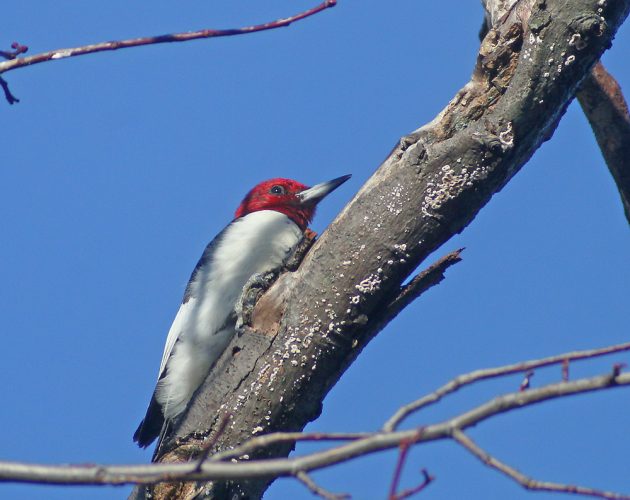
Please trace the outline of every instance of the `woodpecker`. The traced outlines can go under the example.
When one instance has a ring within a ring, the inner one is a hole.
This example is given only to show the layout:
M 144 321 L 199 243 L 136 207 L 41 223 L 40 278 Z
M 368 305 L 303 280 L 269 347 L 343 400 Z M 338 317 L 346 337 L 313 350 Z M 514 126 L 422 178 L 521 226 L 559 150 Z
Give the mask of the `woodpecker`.
M 165 424 L 171 421 L 185 410 L 193 395 L 235 334 L 236 321 L 232 313 L 244 286 L 251 276 L 278 268 L 301 239 L 315 214 L 316 206 L 324 197 L 351 177 L 347 175 L 310 187 L 290 179 L 276 178 L 262 182 L 249 191 L 237 209 L 233 221 L 209 243 L 193 271 L 184 293 L 182 302 L 168 333 L 158 376 L 158 381 L 145 416 L 132 438 L 141 447 L 147 447 L 160 435 Z

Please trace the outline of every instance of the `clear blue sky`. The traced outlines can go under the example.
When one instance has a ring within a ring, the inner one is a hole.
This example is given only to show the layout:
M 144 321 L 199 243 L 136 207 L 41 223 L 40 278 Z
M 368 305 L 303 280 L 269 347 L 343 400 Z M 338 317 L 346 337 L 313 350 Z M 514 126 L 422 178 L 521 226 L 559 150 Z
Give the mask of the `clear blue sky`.
M 482 12 L 478 2 L 342 1 L 337 7 L 287 29 L 248 36 L 150 47 L 49 63 L 5 75 L 21 102 L 13 107 L 0 103 L 0 216 L 1 224 L 0 259 L 3 359 L 0 368 L 0 458 L 51 463 L 68 462 L 140 463 L 150 460 L 150 451 L 141 451 L 130 441 L 153 389 L 164 340 L 191 271 L 207 242 L 228 222 L 245 191 L 262 179 L 283 175 L 311 184 L 351 172 L 354 178 L 323 203 L 313 227 L 320 232 L 377 167 L 399 137 L 431 119 L 468 80 L 475 58 Z M 376 429 L 397 408 L 465 371 L 629 340 L 630 235 L 615 188 L 580 108 L 573 104 L 554 135 L 515 178 L 441 254 L 465 245 L 464 261 L 449 271 L 445 282 L 420 299 L 375 339 L 325 400 L 323 415 L 307 429 L 327 431 L 367 431 Z M 630 492 L 630 471 L 628 467 L 630 392 L 619 390 L 547 404 L 505 415 L 477 427 L 470 435 L 501 459 L 538 478 Z M 30 46 L 31 53 L 99 41 L 211 27 L 233 27 L 287 16 L 317 3 L 305 1 L 75 2 L 6 2 L 0 24 L 4 49 L 14 40 Z M 558 499 L 548 494 L 528 494 L 451 443 L 443 442 L 413 450 L 404 477 L 404 486 L 415 485 L 422 466 L 438 477 L 421 499 Z M 395 453 L 384 453 L 314 475 L 325 488 L 353 493 L 356 499 L 384 499 L 395 462 Z M 129 488 L 78 488 L 0 485 L 0 498 L 41 499 L 119 499 Z M 519 376 L 465 391 L 414 421 L 416 425 L 440 420 L 518 386 Z M 603 61 L 626 89 L 630 89 L 630 26 L 624 26 Z M 292 480 L 279 480 L 267 493 L 270 500 L 311 498 L 310 493 Z M 598 373 L 629 357 L 621 354 L 604 361 L 572 366 L 573 377 Z M 559 380 L 558 369 L 536 372 L 533 385 Z

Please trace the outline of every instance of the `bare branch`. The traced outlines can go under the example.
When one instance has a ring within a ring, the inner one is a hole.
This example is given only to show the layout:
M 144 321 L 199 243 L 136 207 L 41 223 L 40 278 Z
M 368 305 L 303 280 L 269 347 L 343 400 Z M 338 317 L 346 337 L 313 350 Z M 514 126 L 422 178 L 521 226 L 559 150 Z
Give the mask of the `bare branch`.
M 410 448 L 421 436 L 423 429 L 420 428 L 416 430 L 416 435 L 413 440 L 403 441 L 399 447 L 399 453 L 390 488 L 388 500 L 402 500 L 418 493 L 428 486 L 434 479 L 431 475 L 429 475 L 426 469 L 422 469 L 423 481 L 415 487 L 404 490 L 398 494 L 398 489 L 402 473 L 408 454 Z
M 314 480 L 306 473 L 302 471 L 296 473 L 295 477 L 301 482 L 314 494 L 326 500 L 344 500 L 352 497 L 348 494 L 337 494 L 330 492 L 316 484 Z
M 627 104 L 623 96 L 622 89 L 615 79 L 608 73 L 602 64 L 598 62 L 584 80 L 577 94 L 578 100 L 589 121 L 606 162 L 619 191 L 627 220 L 630 224 L 630 117 Z M 579 39 L 574 43 L 583 43 Z
M 396 500 L 403 500 L 412 496 L 420 492 L 426 488 L 429 484 L 435 480 L 435 477 L 429 474 L 427 470 L 423 468 L 420 472 L 422 473 L 423 478 L 422 482 L 418 485 L 414 487 L 404 490 L 396 495 Z
M 10 90 L 8 84 L 5 79 L 1 76 L 0 77 L 0 86 L 2 87 L 5 97 L 5 98 L 9 104 L 13 104 L 19 102 L 19 99 L 14 96 Z
M 396 465 L 392 479 L 388 500 L 396 500 L 398 488 L 403 469 L 409 449 L 413 443 L 412 441 L 403 441 L 400 446 Z
M 198 460 L 198 465 L 196 470 L 198 473 L 201 469 L 202 465 L 206 460 L 212 449 L 212 448 L 216 443 L 218 439 L 223 433 L 229 423 L 232 416 L 230 413 L 227 413 L 218 427 L 215 432 L 211 439 L 206 443 L 202 452 Z
M 464 433 L 458 429 L 453 430 L 453 439 L 475 456 L 486 465 L 500 472 L 518 483 L 526 489 L 536 491 L 545 491 L 572 494 L 614 500 L 630 500 L 630 496 L 627 495 L 604 491 L 580 486 L 563 484 L 536 480 L 523 474 L 519 471 L 494 457 L 480 447 Z
M 102 52 L 164 43 L 185 42 L 193 40 L 240 35 L 259 32 L 288 26 L 293 23 L 314 15 L 336 5 L 336 0 L 326 0 L 320 4 L 298 14 L 285 18 L 261 24 L 238 28 L 228 29 L 206 29 L 195 31 L 115 41 L 102 42 L 78 47 L 58 49 L 26 57 L 15 57 L 23 52 L 16 52 L 21 48 L 26 47 L 15 43 L 16 53 L 3 51 L 1 55 L 10 54 L 14 57 L 8 57 L 8 61 L 0 63 L 0 74 L 23 67 L 30 66 L 52 60 L 56 60 Z M 19 101 L 9 92 L 7 83 L 2 79 L 2 85 L 6 97 L 10 104 Z
M 522 392 L 513 392 L 493 399 L 471 410 L 446 421 L 410 430 L 372 433 L 350 443 L 307 455 L 288 459 L 246 460 L 240 462 L 233 459 L 228 462 L 208 460 L 199 468 L 197 460 L 184 463 L 166 463 L 143 465 L 47 465 L 10 462 L 0 462 L 0 481 L 74 485 L 123 484 L 153 484 L 161 482 L 226 480 L 268 478 L 295 476 L 300 472 L 310 472 L 383 450 L 425 442 L 452 438 L 455 430 L 462 430 L 485 421 L 494 416 L 545 401 L 578 394 L 630 385 L 630 374 L 617 374 L 618 367 L 608 374 L 567 382 L 562 382 Z
M 373 435 L 373 433 L 323 433 L 278 432 L 261 436 L 250 439 L 241 445 L 234 448 L 217 453 L 210 457 L 210 461 L 220 461 L 232 458 L 240 458 L 249 453 L 257 449 L 266 448 L 279 443 L 290 443 L 316 441 L 355 441 L 367 438 Z
M 562 380 L 564 381 L 568 381 L 569 379 L 569 370 L 570 362 L 568 359 L 564 359 L 562 363 Z
M 559 364 L 566 365 L 570 361 L 575 361 L 589 359 L 630 350 L 630 342 L 602 348 L 571 352 L 536 360 L 526 361 L 494 368 L 477 370 L 457 377 L 433 392 L 399 409 L 385 424 L 382 429 L 386 432 L 390 432 L 396 429 L 404 419 L 423 408 L 439 401 L 445 396 L 458 390 L 463 387 L 479 381 L 532 370 L 538 368 Z M 563 374 L 563 381 L 568 381 L 568 367 L 565 379 Z
M 442 282 L 445 278 L 444 274 L 448 268 L 462 260 L 460 256 L 464 249 L 460 248 L 442 257 L 436 262 L 413 278 L 406 286 L 402 287 L 398 294 L 384 309 L 381 321 L 386 324 L 393 320 L 400 312 L 430 288 Z

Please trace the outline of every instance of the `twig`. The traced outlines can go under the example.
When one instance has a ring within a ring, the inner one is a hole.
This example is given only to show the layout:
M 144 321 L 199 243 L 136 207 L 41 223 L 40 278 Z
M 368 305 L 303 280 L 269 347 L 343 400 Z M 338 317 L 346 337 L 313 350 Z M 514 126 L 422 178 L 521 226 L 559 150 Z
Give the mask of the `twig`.
M 21 54 L 28 52 L 28 46 L 22 45 L 17 42 L 14 42 L 10 45 L 13 50 L 5 51 L 0 49 L 0 57 L 1 57 L 7 60 L 12 60 Z
M 231 413 L 225 414 L 212 438 L 206 443 L 203 450 L 198 459 L 197 464 L 196 472 L 200 471 L 203 464 L 206 460 L 212 449 L 220 437 L 224 432 L 232 417 Z
M 326 500 L 344 500 L 352 497 L 348 494 L 343 493 L 339 494 L 333 493 L 319 486 L 315 482 L 305 471 L 300 471 L 295 474 L 296 479 L 297 479 L 302 483 L 314 494 Z
M 412 441 L 405 441 L 400 444 L 398 456 L 397 461 L 392 479 L 388 500 L 395 500 L 398 498 L 397 493 L 400 480 L 402 473 L 403 468 L 411 445 L 412 445 Z
M 231 29 L 206 29 L 195 31 L 115 41 L 102 42 L 78 47 L 58 49 L 26 57 L 16 57 L 4 62 L 0 62 L 0 74 L 23 67 L 37 64 L 49 61 L 85 55 L 94 53 L 163 43 L 184 42 L 194 40 L 247 34 L 285 27 L 293 23 L 314 15 L 336 5 L 337 0 L 326 0 L 320 4 L 301 13 L 285 18 L 261 24 Z M 7 83 L 3 81 L 2 86 L 8 103 L 19 102 L 9 92 Z
M 591 350 L 577 351 L 549 357 L 538 360 L 528 361 L 489 369 L 477 370 L 457 377 L 435 391 L 411 403 L 400 408 L 385 424 L 382 429 L 387 432 L 395 430 L 401 422 L 414 412 L 439 401 L 445 396 L 458 390 L 462 387 L 483 380 L 531 370 L 556 364 L 593 358 L 630 350 L 630 342 Z
M 434 478 L 428 474 L 427 469 L 422 469 L 423 481 L 418 486 L 404 490 L 399 493 L 397 493 L 403 469 L 411 446 L 417 442 L 421 437 L 423 429 L 419 427 L 414 438 L 415 439 L 402 441 L 399 447 L 399 452 L 397 462 L 392 479 L 388 500 L 402 500 L 422 491 Z
M 524 391 L 530 388 L 531 379 L 534 375 L 536 373 L 532 370 L 528 370 L 530 371 L 527 371 L 519 387 L 519 391 Z
M 464 248 L 460 248 L 444 256 L 425 270 L 416 275 L 406 286 L 402 287 L 397 296 L 385 307 L 384 312 L 377 321 L 388 323 L 413 301 L 430 288 L 438 284 L 445 279 L 444 273 L 448 268 L 462 260 L 460 256 Z
M 526 489 L 537 491 L 546 491 L 580 495 L 613 500 L 630 500 L 630 496 L 612 492 L 608 492 L 580 486 L 563 484 L 536 480 L 523 474 L 519 471 L 494 457 L 480 447 L 464 433 L 458 429 L 453 429 L 453 439 L 486 465 L 500 472 L 515 481 Z
M 10 482 L 75 485 L 122 484 L 154 484 L 159 482 L 271 478 L 293 476 L 300 471 L 308 472 L 332 466 L 362 456 L 398 447 L 405 441 L 417 443 L 451 438 L 453 429 L 463 430 L 503 413 L 553 399 L 600 390 L 630 386 L 630 374 L 622 373 L 615 377 L 609 374 L 568 382 L 563 382 L 525 391 L 505 394 L 444 422 L 423 427 L 421 434 L 418 429 L 390 432 L 376 432 L 364 438 L 327 450 L 289 459 L 273 459 L 230 462 L 207 460 L 197 472 L 197 461 L 185 463 L 163 463 L 143 465 L 48 465 L 13 462 L 0 462 L 0 482 Z
M 514 392 L 500 396 L 446 421 L 411 430 L 352 434 L 314 434 L 284 433 L 257 437 L 235 449 L 217 454 L 199 465 L 199 460 L 183 463 L 164 463 L 144 465 L 47 465 L 10 462 L 0 462 L 0 482 L 11 482 L 76 485 L 125 484 L 152 484 L 163 482 L 224 480 L 286 477 L 318 470 L 362 456 L 392 448 L 408 447 L 413 444 L 453 438 L 453 429 L 462 431 L 503 413 L 553 399 L 605 389 L 630 386 L 630 373 L 621 373 L 622 364 L 615 364 L 611 372 L 598 376 L 553 384 L 520 392 Z M 236 462 L 222 461 L 254 446 L 261 447 L 282 441 L 321 440 L 337 440 L 342 439 L 352 440 L 352 442 L 329 449 L 294 458 L 251 460 Z M 620 345 L 607 348 L 558 356 L 556 362 L 568 359 L 599 355 L 605 352 L 617 352 L 629 345 Z M 551 357 L 542 360 L 520 363 L 519 367 L 549 364 Z M 401 470 L 405 458 L 401 457 L 397 469 Z M 424 473 L 427 485 L 431 478 L 428 474 Z M 481 370 L 477 373 L 487 373 L 493 370 Z M 420 491 L 421 486 L 408 491 Z M 619 495 L 611 498 L 629 498 Z M 503 369 L 505 375 L 511 373 Z M 396 488 L 399 480 L 394 481 Z
M 613 366 L 612 376 L 613 380 L 620 375 L 622 370 L 627 367 L 627 363 L 615 363 Z
M 412 496 L 420 492 L 426 488 L 429 484 L 435 480 L 435 477 L 429 474 L 427 470 L 423 468 L 420 472 L 423 476 L 423 481 L 418 485 L 414 487 L 406 489 L 401 492 L 396 496 L 396 500 L 403 500 Z
M 606 70 L 602 64 L 598 62 L 584 80 L 577 94 L 578 100 L 584 112 L 588 119 L 602 153 L 619 191 L 627 220 L 630 222 L 630 114 L 620 86 L 616 81 Z
M 11 92 L 9 88 L 8 84 L 5 79 L 0 76 L 0 85 L 2 88 L 4 92 L 5 98 L 9 104 L 13 104 L 19 102 L 19 99 L 14 96 Z
M 252 438 L 241 445 L 229 450 L 226 450 L 215 454 L 210 457 L 210 461 L 220 461 L 241 456 L 254 450 L 271 446 L 275 444 L 290 442 L 321 441 L 353 441 L 368 438 L 374 433 L 311 433 L 289 432 L 277 432 Z

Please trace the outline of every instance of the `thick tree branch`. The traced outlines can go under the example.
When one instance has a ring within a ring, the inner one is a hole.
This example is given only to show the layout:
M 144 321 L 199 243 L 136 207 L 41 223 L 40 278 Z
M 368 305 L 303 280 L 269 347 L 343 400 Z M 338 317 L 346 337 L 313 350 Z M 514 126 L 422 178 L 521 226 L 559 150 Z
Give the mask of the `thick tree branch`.
M 550 138 L 584 76 L 605 50 L 630 9 L 630 0 L 603 3 L 598 0 L 547 1 L 521 0 L 496 20 L 482 44 L 473 77 L 436 119 L 402 139 L 382 165 L 308 253 L 297 272 L 283 274 L 255 306 L 250 332 L 234 339 L 164 443 L 156 460 L 167 463 L 187 460 L 202 448 L 204 440 L 227 410 L 235 417 L 212 451 L 219 452 L 235 447 L 256 435 L 282 431 L 298 431 L 320 414 L 323 398 L 364 347 L 385 324 L 379 320 L 385 308 L 399 295 L 402 284 L 427 256 L 470 223 L 479 211 L 518 171 L 544 141 Z M 271 479 L 209 482 L 199 485 L 200 498 L 260 497 Z M 187 499 L 193 492 L 185 484 L 154 487 L 154 499 L 174 495 Z M 287 456 L 293 446 L 289 443 L 280 443 L 249 455 L 253 459 Z M 531 397 L 535 390 L 521 392 L 522 397 Z
M 630 224 L 630 114 L 620 86 L 612 76 L 606 70 L 602 64 L 598 62 L 584 80 L 577 94 L 578 100 L 588 119 L 600 148 L 620 194 L 626 218 Z
M 188 32 L 171 34 L 97 43 L 79 47 L 58 49 L 26 57 L 6 57 L 10 60 L 0 63 L 0 75 L 9 71 L 50 61 L 102 52 L 164 43 L 185 42 L 193 40 L 240 35 L 259 32 L 288 26 L 293 23 L 314 15 L 336 5 L 336 0 L 326 0 L 320 4 L 306 11 L 292 16 L 261 24 L 238 28 L 226 29 L 206 29 Z M 11 93 L 5 80 L 0 79 L 7 101 L 11 104 L 18 101 Z M 16 54 L 12 52 L 2 51 L 0 55 L 9 54 L 15 56 L 24 52 L 25 50 Z M 22 49 L 26 47 L 15 43 L 13 43 Z

